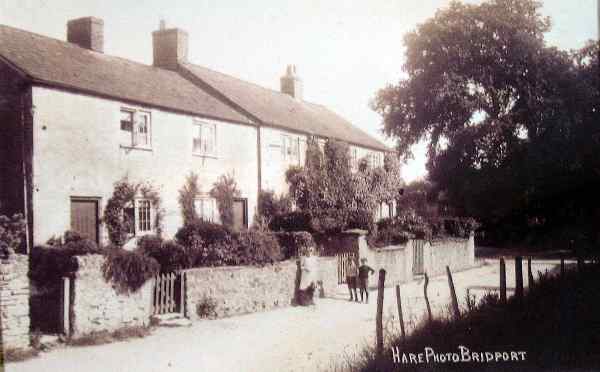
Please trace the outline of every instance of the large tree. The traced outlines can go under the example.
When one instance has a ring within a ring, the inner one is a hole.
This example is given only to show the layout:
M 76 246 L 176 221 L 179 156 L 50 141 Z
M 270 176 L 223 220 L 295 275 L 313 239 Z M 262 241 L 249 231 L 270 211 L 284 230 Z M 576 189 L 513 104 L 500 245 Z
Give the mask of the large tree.
M 432 182 L 446 192 L 449 201 L 458 213 L 471 215 L 489 222 L 520 219 L 525 224 L 532 220 L 557 221 L 573 217 L 568 212 L 560 219 L 555 210 L 570 205 L 575 211 L 583 208 L 582 200 L 570 194 L 583 188 L 589 198 L 590 184 L 598 185 L 598 165 L 593 148 L 598 145 L 598 45 L 591 45 L 577 52 L 560 51 L 545 44 L 543 34 L 550 29 L 550 21 L 539 13 L 541 2 L 530 0 L 493 0 L 477 5 L 467 5 L 456 1 L 405 36 L 406 62 L 404 66 L 406 78 L 381 90 L 372 105 L 383 116 L 385 133 L 396 138 L 399 152 L 406 158 L 411 157 L 410 146 L 426 140 L 428 148 L 428 168 Z

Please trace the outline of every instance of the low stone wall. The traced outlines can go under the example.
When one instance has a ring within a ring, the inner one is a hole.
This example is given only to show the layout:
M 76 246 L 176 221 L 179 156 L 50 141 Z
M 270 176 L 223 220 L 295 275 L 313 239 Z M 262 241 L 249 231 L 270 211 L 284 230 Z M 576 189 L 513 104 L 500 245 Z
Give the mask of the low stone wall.
M 472 234 L 469 239 L 451 238 L 446 238 L 426 243 L 424 247 L 424 263 L 426 272 L 431 276 L 441 275 L 446 273 L 446 266 L 448 266 L 452 272 L 466 269 L 474 266 L 475 262 L 474 257 L 474 238 Z
M 279 307 L 289 306 L 294 296 L 297 266 L 295 260 L 291 260 L 262 267 L 230 267 L 198 268 L 186 270 L 186 316 L 194 321 L 201 317 L 197 314 L 197 306 L 208 298 L 216 301 L 215 313 L 217 317 L 223 317 L 268 310 Z
M 28 348 L 30 344 L 29 292 L 30 294 L 28 274 L 29 262 L 27 255 L 11 255 L 10 257 L 0 260 L 0 332 L 1 346 L 3 350 L 8 349 Z
M 123 327 L 136 326 L 145 326 L 149 324 L 151 308 L 153 279 L 148 281 L 137 291 L 132 293 L 120 293 L 112 285 L 103 278 L 101 268 L 104 261 L 104 256 L 98 255 L 76 256 L 79 264 L 79 269 L 74 280 L 71 308 L 71 330 L 73 335 L 77 336 L 96 331 L 113 331 Z
M 365 235 L 357 235 L 359 250 L 359 258 L 367 258 L 367 264 L 377 272 L 370 277 L 369 284 L 370 287 L 377 287 L 378 279 L 378 273 L 380 269 L 386 270 L 386 286 L 390 286 L 406 282 L 412 279 L 412 245 L 410 241 L 403 245 L 390 246 L 382 248 L 372 248 L 368 246 Z
M 319 257 L 318 262 L 318 276 L 319 280 L 322 284 L 323 293 L 322 294 L 325 297 L 333 297 L 337 291 L 338 283 L 338 265 L 336 257 Z M 319 296 L 321 293 L 316 293 L 315 296 Z

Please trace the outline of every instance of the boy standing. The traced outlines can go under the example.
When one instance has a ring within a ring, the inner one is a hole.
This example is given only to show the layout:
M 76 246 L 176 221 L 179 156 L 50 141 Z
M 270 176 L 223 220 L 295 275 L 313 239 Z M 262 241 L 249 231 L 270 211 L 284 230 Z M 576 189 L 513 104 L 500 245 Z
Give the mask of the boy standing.
M 367 260 L 366 258 L 361 258 L 361 265 L 358 270 L 359 272 L 359 283 L 360 287 L 361 303 L 363 300 L 363 290 L 366 297 L 366 303 L 368 304 L 369 293 L 368 290 L 368 278 L 369 274 L 373 274 L 375 271 L 371 267 L 366 264 Z
M 350 294 L 350 298 L 349 301 L 354 301 L 358 302 L 357 285 L 357 276 L 358 272 L 356 263 L 352 256 L 349 256 L 347 260 L 346 275 L 346 280 Z

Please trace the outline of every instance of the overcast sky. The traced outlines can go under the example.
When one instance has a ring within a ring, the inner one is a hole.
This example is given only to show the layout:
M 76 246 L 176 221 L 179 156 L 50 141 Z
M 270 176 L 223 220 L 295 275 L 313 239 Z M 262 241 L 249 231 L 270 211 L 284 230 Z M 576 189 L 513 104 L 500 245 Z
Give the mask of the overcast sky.
M 295 64 L 304 84 L 304 96 L 306 100 L 326 105 L 366 131 L 380 138 L 381 118 L 369 108 L 369 102 L 380 88 L 399 79 L 403 62 L 403 35 L 434 14 L 437 8 L 447 6 L 450 0 L 371 0 L 367 1 L 229 0 L 210 1 L 202 0 L 152 0 L 136 1 L 114 0 L 91 1 L 86 0 L 0 0 L 0 23 L 65 40 L 67 20 L 84 16 L 95 16 L 103 19 L 105 27 L 105 53 L 149 64 L 152 60 L 151 32 L 157 29 L 161 18 L 166 20 L 168 27 L 179 27 L 188 31 L 190 44 L 189 57 L 190 61 L 279 91 L 279 79 L 288 64 Z M 598 13 L 595 0 L 544 0 L 542 12 L 553 20 L 553 29 L 547 36 L 547 42 L 563 49 L 580 48 L 589 38 L 596 38 Z M 409 181 L 425 174 L 423 146 L 416 151 L 416 160 L 402 168 L 404 176 Z

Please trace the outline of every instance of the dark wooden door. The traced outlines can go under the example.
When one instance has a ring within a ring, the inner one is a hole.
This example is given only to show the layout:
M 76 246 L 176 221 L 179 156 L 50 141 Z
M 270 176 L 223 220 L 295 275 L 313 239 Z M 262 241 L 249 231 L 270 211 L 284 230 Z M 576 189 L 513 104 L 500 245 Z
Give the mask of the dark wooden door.
M 98 217 L 98 200 L 94 199 L 71 199 L 71 230 L 75 231 L 88 238 L 98 243 L 99 242 L 98 235 L 98 228 L 99 224 Z
M 233 209 L 233 219 L 234 217 L 233 225 L 234 229 L 240 230 L 248 227 L 247 204 L 247 199 L 243 199 L 239 198 L 234 200 Z

